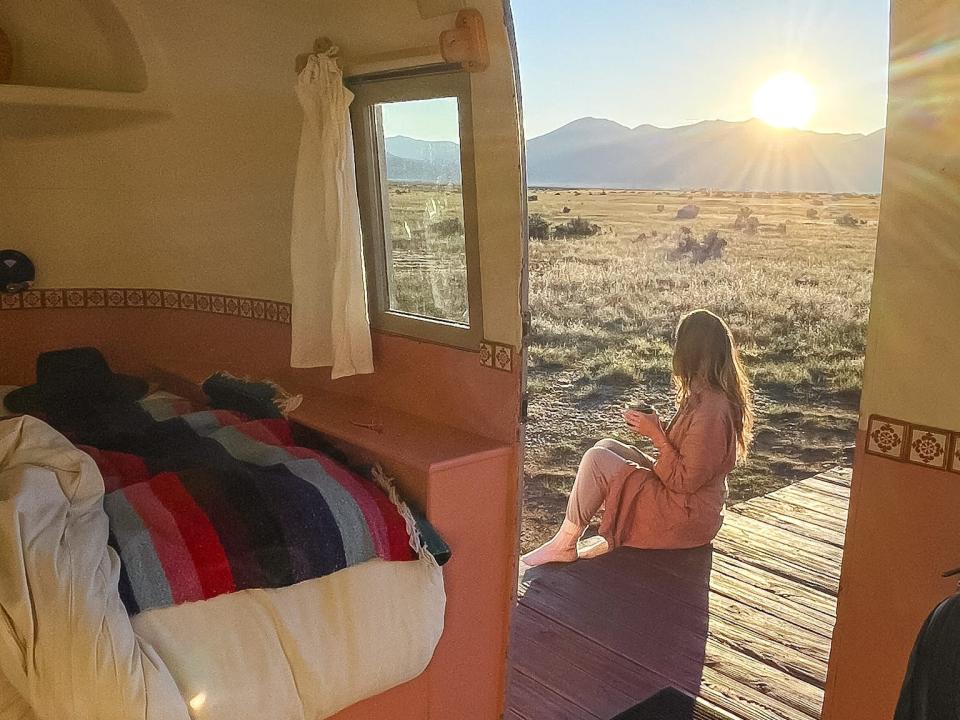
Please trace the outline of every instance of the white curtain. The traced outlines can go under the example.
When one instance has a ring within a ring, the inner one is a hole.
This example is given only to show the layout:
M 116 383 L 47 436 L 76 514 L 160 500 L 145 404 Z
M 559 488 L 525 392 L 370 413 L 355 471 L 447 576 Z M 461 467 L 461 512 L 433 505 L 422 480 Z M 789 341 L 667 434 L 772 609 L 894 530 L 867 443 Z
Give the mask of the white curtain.
M 344 87 L 341 72 L 332 56 L 335 48 L 327 54 L 312 55 L 299 75 L 296 89 L 304 114 L 294 192 L 291 243 L 291 262 L 293 286 L 291 367 L 331 367 L 332 378 L 374 371 L 366 299 L 353 143 L 349 112 L 353 94 Z

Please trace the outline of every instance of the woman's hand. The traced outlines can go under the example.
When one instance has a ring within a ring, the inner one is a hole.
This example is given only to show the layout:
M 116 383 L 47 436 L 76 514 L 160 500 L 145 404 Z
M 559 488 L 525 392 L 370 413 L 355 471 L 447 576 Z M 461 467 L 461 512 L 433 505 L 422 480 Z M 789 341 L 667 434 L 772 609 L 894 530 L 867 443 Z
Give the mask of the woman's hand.
M 665 438 L 665 432 L 656 411 L 645 413 L 634 410 L 626 410 L 623 414 L 624 419 L 629 427 L 637 434 L 649 438 L 657 445 Z

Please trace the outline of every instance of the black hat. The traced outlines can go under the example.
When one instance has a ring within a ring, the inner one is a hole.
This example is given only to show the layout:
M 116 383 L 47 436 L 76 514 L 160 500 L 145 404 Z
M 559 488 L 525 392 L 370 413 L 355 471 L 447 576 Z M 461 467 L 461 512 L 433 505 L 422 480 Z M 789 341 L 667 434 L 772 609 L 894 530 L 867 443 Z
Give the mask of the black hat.
M 28 256 L 18 251 L 10 249 L 0 250 L 0 292 L 20 292 L 28 287 L 35 279 L 36 270 L 33 263 Z
M 13 391 L 4 398 L 4 403 L 10 411 L 18 413 L 42 412 L 46 414 L 76 410 L 121 402 L 135 402 L 146 394 L 149 385 L 141 378 L 113 373 L 99 350 L 89 347 L 80 347 L 42 353 L 38 357 L 36 365 L 37 383 Z

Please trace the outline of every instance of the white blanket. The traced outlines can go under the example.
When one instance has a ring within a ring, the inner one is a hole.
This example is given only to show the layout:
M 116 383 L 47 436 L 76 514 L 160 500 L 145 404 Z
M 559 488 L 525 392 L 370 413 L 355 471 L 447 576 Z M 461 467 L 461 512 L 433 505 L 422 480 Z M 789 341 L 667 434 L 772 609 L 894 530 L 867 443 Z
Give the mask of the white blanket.
M 198 718 L 217 720 L 323 718 L 359 700 L 415 677 L 426 667 L 442 631 L 445 600 L 441 571 L 429 558 L 411 562 L 371 561 L 324 577 L 277 590 L 252 590 L 139 614 L 130 622 L 117 591 L 119 559 L 107 544 L 108 520 L 102 509 L 103 481 L 93 461 L 46 424 L 29 416 L 0 421 L 0 720 L 148 720 Z

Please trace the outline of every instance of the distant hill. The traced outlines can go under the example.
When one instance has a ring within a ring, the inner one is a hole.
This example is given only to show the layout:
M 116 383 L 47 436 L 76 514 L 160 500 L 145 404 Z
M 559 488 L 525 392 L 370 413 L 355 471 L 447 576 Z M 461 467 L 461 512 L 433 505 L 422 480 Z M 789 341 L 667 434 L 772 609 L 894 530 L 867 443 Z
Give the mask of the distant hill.
M 757 120 L 739 122 L 709 121 L 667 129 L 644 124 L 632 129 L 607 119 L 583 118 L 527 142 L 527 173 L 530 186 L 551 186 L 668 189 L 710 188 L 728 190 L 880 193 L 885 131 L 879 130 L 870 134 L 831 134 L 773 128 Z M 459 144 L 447 141 L 425 141 L 403 136 L 386 137 L 388 179 L 409 182 L 460 183 Z
M 458 184 L 461 182 L 459 148 L 457 143 L 446 141 L 425 141 L 403 136 L 386 137 L 385 143 L 387 176 L 389 180 L 405 182 L 433 182 Z
M 773 128 L 757 120 L 739 122 L 709 121 L 667 129 L 644 124 L 632 129 L 606 119 L 582 118 L 527 142 L 528 185 L 534 186 L 620 187 L 658 189 L 712 188 L 730 190 L 847 192 L 874 193 L 880 192 L 884 138 L 883 129 L 870 134 L 831 134 Z

